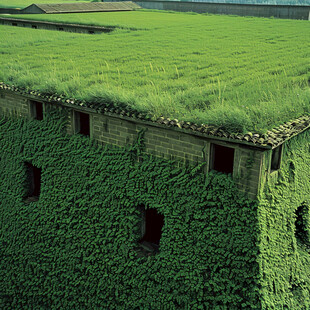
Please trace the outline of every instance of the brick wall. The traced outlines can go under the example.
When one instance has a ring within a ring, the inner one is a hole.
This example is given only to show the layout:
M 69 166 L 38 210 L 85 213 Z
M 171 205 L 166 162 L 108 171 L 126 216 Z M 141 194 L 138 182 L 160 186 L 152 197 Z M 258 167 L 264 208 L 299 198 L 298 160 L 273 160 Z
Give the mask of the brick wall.
M 11 92 L 1 91 L 0 92 L 0 113 L 2 114 L 15 115 L 23 117 L 29 117 L 30 115 L 30 109 L 29 100 L 26 98 L 22 96 L 17 95 Z
M 133 143 L 141 130 L 145 131 L 144 135 L 145 151 L 149 154 L 170 160 L 175 160 L 177 166 L 190 165 L 206 162 L 205 171 L 207 173 L 212 168 L 213 144 L 234 148 L 233 172 L 233 177 L 240 190 L 248 194 L 250 198 L 254 199 L 257 195 L 262 176 L 262 164 L 264 156 L 267 152 L 261 149 L 221 139 L 215 139 L 211 137 L 199 136 L 183 129 L 168 128 L 163 125 L 127 118 L 126 119 L 115 115 L 103 115 L 95 113 L 89 109 L 65 107 L 68 111 L 68 124 L 67 133 L 71 135 L 76 133 L 75 124 L 75 116 L 77 111 L 90 114 L 90 138 L 98 141 L 104 144 L 108 144 L 121 147 Z M 0 91 L 0 110 L 1 114 L 14 114 L 20 117 L 32 117 L 31 100 L 8 91 Z M 45 109 L 52 104 L 45 103 Z
M 136 123 L 132 121 L 101 115 L 93 115 L 92 119 L 93 129 L 93 138 L 104 143 L 107 143 L 119 146 L 124 146 L 129 143 L 133 143 L 137 136 L 139 131 L 145 130 L 144 136 L 145 148 L 146 152 L 150 154 L 168 159 L 176 160 L 180 162 L 192 164 L 202 162 L 204 157 L 203 151 L 205 144 L 204 139 L 166 128 L 155 127 L 143 122 Z
M 179 130 L 173 129 L 156 124 L 151 124 L 139 120 L 129 120 L 116 117 L 90 113 L 91 133 L 91 138 L 95 139 L 105 144 L 109 144 L 121 147 L 134 142 L 138 135 L 139 131 L 145 130 L 144 136 L 145 150 L 148 154 L 167 159 L 176 160 L 178 166 L 185 165 L 195 165 L 199 163 L 206 162 L 205 171 L 206 173 L 210 170 L 211 164 L 210 160 L 212 151 L 211 146 L 215 144 L 233 148 L 235 151 L 233 169 L 233 176 L 240 190 L 248 194 L 250 198 L 255 198 L 258 192 L 261 178 L 261 166 L 263 158 L 265 152 L 256 148 L 229 142 L 221 140 L 197 136 L 193 134 L 184 132 L 184 130 Z M 72 127 L 74 121 L 69 121 L 70 126 L 68 131 L 71 135 L 74 131 Z M 70 114 L 70 119 L 73 119 L 73 110 Z

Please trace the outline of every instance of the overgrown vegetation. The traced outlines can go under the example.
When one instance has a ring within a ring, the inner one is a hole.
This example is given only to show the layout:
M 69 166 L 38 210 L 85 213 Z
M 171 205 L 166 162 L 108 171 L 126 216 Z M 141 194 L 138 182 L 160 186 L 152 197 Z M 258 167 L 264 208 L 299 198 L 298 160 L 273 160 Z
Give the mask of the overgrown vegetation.
M 206 176 L 201 171 L 202 167 L 188 168 L 176 168 L 173 163 L 151 157 L 143 153 L 143 136 L 132 146 L 128 145 L 126 149 L 105 148 L 80 135 L 65 136 L 66 114 L 55 109 L 50 109 L 42 121 L 21 119 L 0 119 L 0 169 L 2 177 L 0 184 L 0 309 L 163 309 L 261 309 L 258 287 L 257 203 L 246 200 L 237 190 L 229 176 L 213 172 Z M 135 249 L 139 235 L 141 220 L 137 207 L 140 203 L 149 208 L 156 208 L 165 218 L 159 252 L 156 256 L 138 257 Z M 27 191 L 27 173 L 25 161 L 42 169 L 41 192 L 38 202 L 26 202 L 24 198 Z M 138 154 L 142 160 L 137 161 Z
M 262 303 L 263 309 L 309 309 L 310 303 L 310 225 L 309 216 L 310 188 L 309 181 L 310 165 L 309 146 L 310 136 L 309 131 L 294 138 L 285 144 L 281 170 L 271 175 L 263 188 L 259 206 L 259 217 L 261 238 L 260 253 L 260 262 Z
M 163 115 L 171 118 L 215 125 L 233 132 L 241 132 L 248 131 L 263 132 L 284 122 L 310 112 L 309 66 L 310 26 L 308 21 L 284 20 L 160 12 L 125 12 L 28 16 L 34 19 L 41 19 L 122 27 L 108 34 L 92 35 L 77 34 L 2 26 L 0 35 L 5 39 L 0 41 L 0 80 L 13 84 L 47 93 L 56 93 L 87 100 L 122 102 L 139 111 L 148 111 L 155 117 Z

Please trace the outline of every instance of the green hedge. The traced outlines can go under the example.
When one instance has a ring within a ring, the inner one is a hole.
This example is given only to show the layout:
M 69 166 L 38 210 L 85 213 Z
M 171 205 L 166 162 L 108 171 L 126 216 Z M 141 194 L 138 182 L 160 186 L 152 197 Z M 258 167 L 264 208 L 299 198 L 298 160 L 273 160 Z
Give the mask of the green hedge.
M 104 147 L 85 137 L 78 135 L 66 136 L 66 114 L 65 110 L 49 109 L 43 121 L 7 118 L 0 119 L 0 169 L 1 173 L 0 194 L 0 309 L 220 309 L 260 309 L 259 280 L 257 202 L 248 201 L 239 193 L 230 177 L 213 171 L 206 177 L 201 171 L 202 166 L 178 168 L 171 162 L 152 157 L 143 152 L 143 132 L 135 144 L 122 149 Z M 139 204 L 145 204 L 147 208 L 156 208 L 165 218 L 159 253 L 153 256 L 139 257 L 135 249 L 139 235 Z M 27 191 L 26 181 L 27 177 L 24 162 L 29 162 L 42 169 L 42 181 L 39 201 L 26 203 L 24 199 Z

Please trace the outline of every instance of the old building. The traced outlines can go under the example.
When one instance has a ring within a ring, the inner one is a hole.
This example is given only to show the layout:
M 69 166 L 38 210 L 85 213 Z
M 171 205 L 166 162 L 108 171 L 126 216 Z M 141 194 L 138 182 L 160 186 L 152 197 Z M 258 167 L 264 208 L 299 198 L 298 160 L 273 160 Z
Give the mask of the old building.
M 234 136 L 217 129 L 166 119 L 148 120 L 145 115 L 135 115 L 128 112 L 55 97 L 45 97 L 35 92 L 28 92 L 1 84 L 0 97 L 2 153 L 1 157 L 3 182 L 1 197 L 3 211 L 2 218 L 11 223 L 21 220 L 14 207 L 22 208 L 31 217 L 30 209 L 36 214 L 46 214 L 48 222 L 42 226 L 42 218 L 29 222 L 29 230 L 33 225 L 34 234 L 31 238 L 44 238 L 43 245 L 56 251 L 65 250 L 59 242 L 65 242 L 58 232 L 64 230 L 66 235 L 71 232 L 93 245 L 90 252 L 73 237 L 68 245 L 77 251 L 51 255 L 55 258 L 55 268 L 70 268 L 61 258 L 73 259 L 74 253 L 78 255 L 70 267 L 83 269 L 72 274 L 82 274 L 95 264 L 99 274 L 108 270 L 109 274 L 118 273 L 109 264 L 97 261 L 107 249 L 125 262 L 116 265 L 121 270 L 141 259 L 140 267 L 160 264 L 165 261 L 184 274 L 175 283 L 187 277 L 186 264 L 175 265 L 180 258 L 191 261 L 191 255 L 197 255 L 189 266 L 193 276 L 185 286 L 189 290 L 202 289 L 199 306 L 212 307 L 238 304 L 241 300 L 245 308 L 252 306 L 264 308 L 266 297 L 277 305 L 278 290 L 290 300 L 289 309 L 296 309 L 297 303 L 308 305 L 308 270 L 300 267 L 308 262 L 309 228 L 309 132 L 310 118 L 306 117 L 287 123 L 263 136 L 251 133 Z M 198 173 L 202 181 L 205 175 L 211 187 L 194 188 L 185 196 L 186 185 L 179 182 L 178 178 L 191 182 L 191 168 L 200 166 Z M 167 302 L 159 298 L 152 308 L 170 309 L 187 306 L 192 303 L 180 297 Z M 216 280 L 217 286 L 226 283 L 239 287 L 250 286 L 243 292 L 219 292 L 209 284 Z M 230 185 L 215 181 L 213 170 L 230 176 L 242 194 L 238 194 Z M 49 260 L 41 257 L 43 248 L 34 254 L 39 259 L 32 268 L 45 268 L 45 276 L 53 274 L 54 267 L 41 267 Z M 132 162 L 130 149 L 141 138 L 144 146 L 136 156 L 136 163 Z M 11 252 L 5 248 L 9 243 L 8 228 L 3 227 L 4 242 L 2 248 L 8 260 Z M 42 297 L 26 297 L 35 306 L 46 303 L 47 295 L 42 292 Z M 112 215 L 118 213 L 118 218 L 110 218 L 100 206 L 105 205 L 103 197 L 109 201 Z M 164 266 L 157 276 L 160 281 L 156 286 L 145 274 L 147 283 L 153 283 L 155 291 L 161 287 L 165 270 Z M 3 305 L 11 304 L 19 289 L 12 287 L 13 293 L 3 300 Z M 68 158 L 62 161 L 63 149 L 68 142 L 72 148 L 72 155 L 65 153 Z M 171 202 L 166 200 L 174 196 L 185 200 L 179 205 L 169 206 Z M 113 147 L 98 161 L 102 149 L 100 145 Z M 90 286 L 89 280 L 94 281 L 100 286 L 97 278 L 90 275 L 83 285 Z M 111 172 L 93 168 L 92 163 L 105 166 Z M 57 115 L 64 125 L 62 131 L 57 124 Z M 25 251 L 23 257 L 28 261 L 33 255 Z M 80 163 L 76 162 L 77 154 L 83 149 Z M 95 297 L 90 297 L 81 303 L 86 306 Z M 58 289 L 54 290 L 51 299 L 57 300 Z M 173 238 L 184 236 L 183 245 Z M 115 289 L 121 292 L 124 286 L 118 283 Z M 97 308 L 106 303 L 96 299 Z M 42 282 L 43 287 L 50 286 L 47 279 Z M 54 205 L 56 213 L 49 209 L 48 204 Z M 147 294 L 145 290 L 140 289 L 141 298 Z M 59 277 L 58 282 L 61 287 L 65 285 Z M 143 176 L 142 169 L 148 169 L 148 173 Z M 184 208 L 194 202 L 191 210 Z M 191 282 L 202 281 L 198 287 Z M 68 306 L 74 304 L 74 294 Z M 160 178 L 171 167 L 167 176 Z M 115 170 L 107 165 L 110 161 Z M 80 234 L 83 229 L 86 239 Z M 223 296 L 230 300 L 225 303 Z M 94 153 L 93 147 L 100 149 Z M 29 280 L 29 285 L 37 285 Z M 104 235 L 99 234 L 98 227 Z
M 307 45 L 310 37 L 308 23 L 304 21 L 134 10 L 126 12 L 28 15 L 27 20 L 1 16 L 0 32 L 0 76 L 0 309 L 143 309 L 158 310 L 191 309 L 308 309 L 310 305 L 310 216 L 309 211 L 310 137 L 309 78 Z M 64 12 L 65 5 L 50 6 L 46 4 L 29 7 L 34 10 L 46 8 L 45 13 Z M 110 6 L 115 4 L 77 3 L 78 7 Z

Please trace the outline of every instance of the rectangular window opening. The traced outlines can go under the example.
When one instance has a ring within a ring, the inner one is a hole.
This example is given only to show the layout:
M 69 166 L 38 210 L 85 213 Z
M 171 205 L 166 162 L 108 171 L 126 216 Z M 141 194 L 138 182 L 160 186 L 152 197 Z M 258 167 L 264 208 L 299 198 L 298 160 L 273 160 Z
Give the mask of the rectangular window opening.
M 280 169 L 281 160 L 282 150 L 282 145 L 280 145 L 272 150 L 271 167 L 271 171 L 275 171 Z
M 84 113 L 75 111 L 75 127 L 76 125 L 75 132 L 78 133 L 79 133 L 85 136 L 90 136 L 90 118 L 89 114 Z
M 211 151 L 210 167 L 211 171 L 212 169 L 220 172 L 228 174 L 233 173 L 234 157 L 234 148 L 227 147 L 222 145 L 212 144 Z
M 141 214 L 141 237 L 139 241 L 140 246 L 145 253 L 152 253 L 154 254 L 159 251 L 159 246 L 163 228 L 164 222 L 164 217 L 162 214 L 158 213 L 156 209 L 151 208 L 147 210 L 144 205 L 139 205 L 138 209 L 140 210 Z
M 295 236 L 298 241 L 308 246 L 310 246 L 310 233 L 308 229 L 307 228 L 309 225 L 309 215 L 308 217 L 309 211 L 309 206 L 305 203 L 304 203 L 300 206 L 299 206 L 295 212 Z
M 33 118 L 37 120 L 43 120 L 43 104 L 42 102 L 32 101 L 30 102 L 31 106 L 31 113 Z
M 39 198 L 40 193 L 41 189 L 41 179 L 42 169 L 35 166 L 30 163 L 26 162 L 25 165 L 26 165 L 27 173 L 27 190 L 26 201 L 30 202 L 33 201 L 37 201 Z

